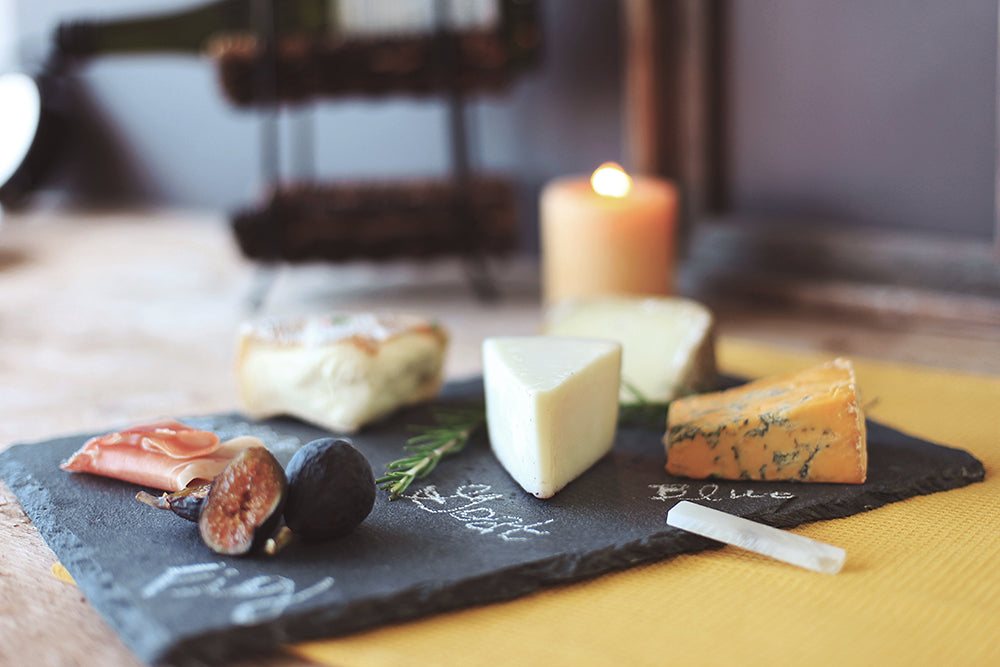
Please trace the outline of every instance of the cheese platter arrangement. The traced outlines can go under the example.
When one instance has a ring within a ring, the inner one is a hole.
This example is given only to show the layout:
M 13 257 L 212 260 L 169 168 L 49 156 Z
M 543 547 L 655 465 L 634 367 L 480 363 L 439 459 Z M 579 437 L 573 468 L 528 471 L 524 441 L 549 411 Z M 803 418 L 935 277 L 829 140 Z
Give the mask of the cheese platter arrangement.
M 747 382 L 715 373 L 711 316 L 679 299 L 638 299 L 571 306 L 547 322 L 545 334 L 484 340 L 483 377 L 441 384 L 446 334 L 441 327 L 416 319 L 353 314 L 250 326 L 242 332 L 238 370 L 243 401 L 242 412 L 182 417 L 104 434 L 84 434 L 12 447 L 0 454 L 0 474 L 83 593 L 142 661 L 198 664 L 267 651 L 290 642 L 328 637 L 514 597 L 686 552 L 719 547 L 720 542 L 668 524 L 668 513 L 692 504 L 784 530 L 811 521 L 844 517 L 914 496 L 958 488 L 984 479 L 983 465 L 966 452 L 916 438 L 864 418 L 863 404 L 848 360 L 840 359 L 790 375 Z M 611 310 L 616 312 L 620 336 L 605 331 Z

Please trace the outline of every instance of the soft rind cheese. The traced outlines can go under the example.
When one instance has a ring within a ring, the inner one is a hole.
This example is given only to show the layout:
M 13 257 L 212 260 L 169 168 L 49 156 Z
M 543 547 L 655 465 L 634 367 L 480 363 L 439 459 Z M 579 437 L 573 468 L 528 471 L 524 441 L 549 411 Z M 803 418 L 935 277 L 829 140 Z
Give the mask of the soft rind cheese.
M 549 498 L 586 471 L 613 447 L 617 423 L 621 357 L 621 345 L 611 341 L 541 336 L 487 338 L 483 345 L 484 384 L 489 438 L 494 454 L 511 476 L 528 492 L 540 498 Z
M 796 373 L 758 380 L 729 390 L 678 399 L 670 405 L 665 442 L 667 453 L 666 471 L 672 475 L 695 478 L 820 482 L 862 483 L 866 480 L 867 458 L 865 419 L 859 400 L 853 368 L 847 359 L 839 359 Z
M 545 334 L 609 339 L 620 342 L 623 347 L 621 402 L 636 402 L 637 397 L 630 387 L 634 387 L 646 400 L 668 402 L 677 396 L 714 389 L 718 386 L 715 353 L 714 318 L 710 310 L 698 302 L 678 297 L 646 298 L 614 297 L 600 297 L 591 299 L 572 299 L 561 302 L 548 311 L 543 330 Z
M 240 329 L 237 362 L 237 376 L 243 410 L 254 419 L 288 414 L 335 432 L 353 432 L 403 406 L 432 398 L 440 391 L 447 340 L 445 331 L 432 321 L 421 317 L 395 314 L 343 313 L 286 320 L 267 320 L 246 324 Z

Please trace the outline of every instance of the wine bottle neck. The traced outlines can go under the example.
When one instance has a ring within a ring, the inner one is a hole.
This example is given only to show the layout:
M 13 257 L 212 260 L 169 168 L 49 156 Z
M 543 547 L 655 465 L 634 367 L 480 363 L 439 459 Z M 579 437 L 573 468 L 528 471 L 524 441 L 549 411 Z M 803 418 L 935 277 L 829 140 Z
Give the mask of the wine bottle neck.
M 167 14 L 110 21 L 78 21 L 61 24 L 57 31 L 56 42 L 61 55 L 73 57 L 88 57 L 113 54 L 174 53 L 202 54 L 212 36 L 226 32 L 254 30 L 253 0 L 217 0 L 206 4 Z M 337 0 L 276 0 L 276 18 L 280 32 L 306 31 L 311 32 L 321 31 L 328 27 L 333 14 L 328 6 Z

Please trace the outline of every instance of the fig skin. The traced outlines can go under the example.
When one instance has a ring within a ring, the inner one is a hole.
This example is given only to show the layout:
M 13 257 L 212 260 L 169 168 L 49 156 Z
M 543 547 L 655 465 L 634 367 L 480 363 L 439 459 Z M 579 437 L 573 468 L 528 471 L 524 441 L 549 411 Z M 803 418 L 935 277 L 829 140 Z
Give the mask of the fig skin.
M 245 555 L 260 550 L 277 531 L 280 526 L 288 489 L 287 478 L 281 465 L 267 449 L 262 447 L 251 447 L 239 453 L 213 481 L 201 509 L 198 520 L 199 532 L 206 545 L 217 553 L 225 555 Z
M 135 498 L 139 501 L 158 509 L 168 510 L 180 517 L 193 522 L 198 522 L 203 504 L 211 487 L 211 482 L 193 484 L 180 491 L 168 494 L 164 493 L 160 496 L 154 496 L 144 491 L 140 491 Z
M 293 457 L 286 470 L 288 481 L 288 491 L 285 509 L 285 522 L 291 531 L 305 541 L 319 542 L 336 539 L 350 533 L 367 518 L 374 506 L 376 495 L 376 485 L 370 462 L 348 440 L 324 437 L 304 445 Z
M 206 482 L 194 486 L 190 486 L 180 491 L 167 495 L 165 499 L 171 511 L 177 515 L 190 521 L 196 522 L 200 516 L 200 513 L 211 487 L 211 483 Z

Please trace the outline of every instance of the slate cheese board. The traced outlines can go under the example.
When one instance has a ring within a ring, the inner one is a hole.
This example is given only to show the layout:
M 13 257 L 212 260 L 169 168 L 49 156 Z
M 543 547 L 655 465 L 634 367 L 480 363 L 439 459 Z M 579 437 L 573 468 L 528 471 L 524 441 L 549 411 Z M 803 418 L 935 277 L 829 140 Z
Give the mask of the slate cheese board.
M 661 428 L 620 427 L 613 451 L 552 499 L 540 500 L 524 492 L 495 460 L 482 429 L 459 456 L 444 460 L 428 479 L 418 480 L 401 500 L 391 501 L 380 491 L 373 513 L 355 532 L 335 542 L 317 545 L 295 542 L 274 557 L 223 558 L 203 546 L 194 524 L 134 500 L 141 487 L 111 479 L 62 471 L 58 466 L 95 433 L 14 446 L 0 454 L 0 473 L 44 538 L 90 602 L 141 660 L 151 663 L 200 664 L 265 652 L 284 643 L 333 636 L 449 610 L 514 598 L 545 587 L 579 580 L 680 553 L 718 547 L 718 543 L 664 525 L 667 511 L 680 500 L 690 500 L 779 527 L 848 516 L 906 498 L 961 487 L 984 479 L 983 464 L 966 452 L 921 440 L 876 423 L 868 422 L 869 476 L 864 485 L 710 481 L 667 477 Z M 413 407 L 350 438 L 379 473 L 389 461 L 399 458 L 411 424 L 433 424 L 433 410 L 482 402 L 482 380 L 450 384 L 435 403 Z M 258 436 L 285 465 L 299 446 L 328 433 L 292 419 L 251 421 L 235 413 L 181 419 L 187 423 L 217 432 L 224 439 L 246 434 Z

